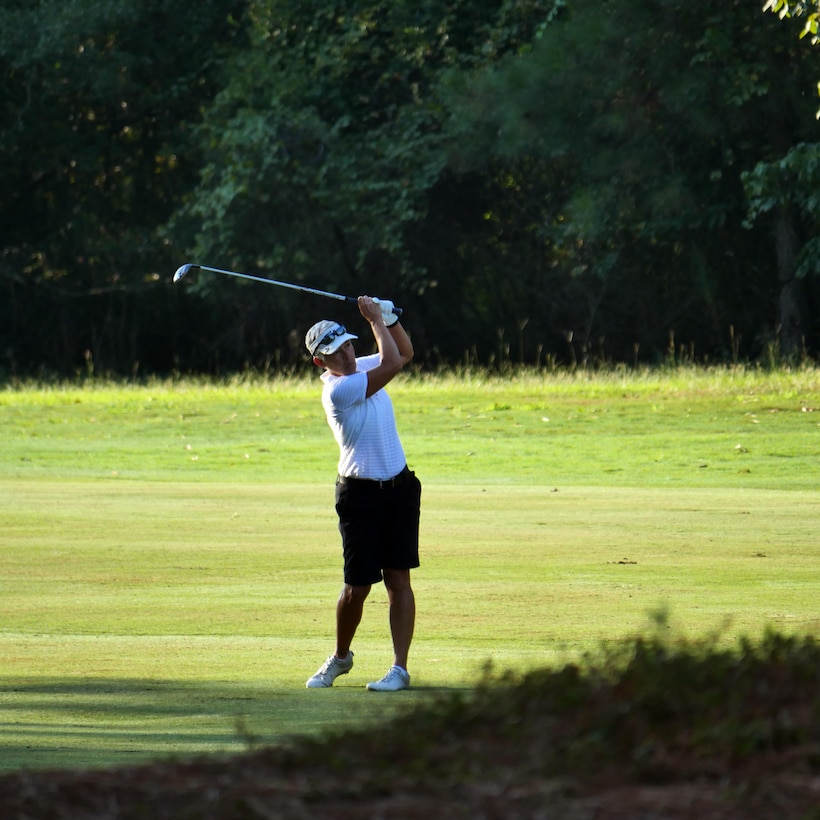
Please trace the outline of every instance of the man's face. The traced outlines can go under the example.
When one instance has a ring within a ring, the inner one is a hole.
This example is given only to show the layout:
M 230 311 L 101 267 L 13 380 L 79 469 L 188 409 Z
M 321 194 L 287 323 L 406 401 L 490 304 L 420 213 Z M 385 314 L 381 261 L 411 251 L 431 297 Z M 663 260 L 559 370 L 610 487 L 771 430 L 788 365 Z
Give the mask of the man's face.
M 317 363 L 324 367 L 334 375 L 349 375 L 356 372 L 355 350 L 351 341 L 347 340 L 337 351 L 331 354 L 325 354 Z

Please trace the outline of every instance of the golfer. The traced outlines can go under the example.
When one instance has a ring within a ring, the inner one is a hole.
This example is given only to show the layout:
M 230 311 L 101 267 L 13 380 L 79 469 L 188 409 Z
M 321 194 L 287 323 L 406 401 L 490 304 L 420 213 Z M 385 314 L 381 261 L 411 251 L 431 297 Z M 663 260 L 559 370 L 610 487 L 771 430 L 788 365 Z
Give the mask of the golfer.
M 353 667 L 352 641 L 362 617 L 363 606 L 373 584 L 383 580 L 388 594 L 390 627 L 394 652 L 393 665 L 381 680 L 366 684 L 370 691 L 397 691 L 409 688 L 408 655 L 415 624 L 415 599 L 409 571 L 419 565 L 418 542 L 421 486 L 413 471 L 409 470 L 397 431 L 392 403 L 384 388 L 413 357 L 413 345 L 389 303 L 380 303 L 367 296 L 358 297 L 359 312 L 369 322 L 379 353 L 357 358 L 351 341 L 358 338 L 338 323 L 327 319 L 314 324 L 306 333 L 305 344 L 316 365 L 324 370 L 322 404 L 340 451 L 335 497 L 344 558 L 344 585 L 336 606 L 336 650 L 307 682 L 307 688 L 326 688 Z

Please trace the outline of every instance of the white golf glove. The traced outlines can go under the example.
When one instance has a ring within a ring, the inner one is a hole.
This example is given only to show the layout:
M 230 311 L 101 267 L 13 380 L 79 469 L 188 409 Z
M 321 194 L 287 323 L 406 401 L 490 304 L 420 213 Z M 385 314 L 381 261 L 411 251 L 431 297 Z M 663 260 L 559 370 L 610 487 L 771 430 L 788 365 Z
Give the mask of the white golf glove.
M 391 300 L 377 299 L 372 300 L 379 305 L 381 309 L 382 317 L 387 327 L 390 327 L 394 325 L 399 321 L 399 317 L 393 312 L 394 304 Z

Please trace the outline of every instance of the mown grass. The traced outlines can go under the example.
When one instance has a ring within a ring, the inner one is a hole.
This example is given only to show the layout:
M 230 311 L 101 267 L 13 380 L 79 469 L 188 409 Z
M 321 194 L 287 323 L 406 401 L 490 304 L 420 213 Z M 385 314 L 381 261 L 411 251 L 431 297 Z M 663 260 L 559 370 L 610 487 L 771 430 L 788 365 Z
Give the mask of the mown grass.
M 820 377 L 815 369 L 767 373 L 729 369 L 601 374 L 460 374 L 402 377 L 392 390 L 405 447 L 424 484 L 421 569 L 415 574 L 420 617 L 411 666 L 415 688 L 392 699 L 375 699 L 362 684 L 382 674 L 390 656 L 384 590 L 375 589 L 356 643 L 356 669 L 328 693 L 306 692 L 304 682 L 332 647 L 332 610 L 341 580 L 331 491 L 337 452 L 320 410 L 316 378 L 264 379 L 248 376 L 219 384 L 190 380 L 146 384 L 29 385 L 0 391 L 0 520 L 4 548 L 0 554 L 0 707 L 3 711 L 0 768 L 83 765 L 232 750 L 362 722 L 369 725 L 450 690 L 464 691 L 478 682 L 485 662 L 519 673 L 571 663 L 599 646 L 617 647 L 653 628 L 653 613 L 666 612 L 669 633 L 695 640 L 711 635 L 721 648 L 774 627 L 788 635 L 816 632 L 816 535 L 820 521 Z
M 739 369 L 553 374 L 430 376 L 407 377 L 390 389 L 399 409 L 402 435 L 415 468 L 435 480 L 640 486 L 739 486 L 788 489 L 809 488 L 816 464 L 820 403 L 817 370 L 764 373 Z M 315 481 L 334 473 L 334 446 L 317 406 L 316 378 L 261 379 L 249 376 L 218 384 L 185 380 L 128 386 L 95 383 L 10 389 L 0 393 L 0 409 L 7 432 L 1 469 L 8 474 L 138 478 L 203 481 Z

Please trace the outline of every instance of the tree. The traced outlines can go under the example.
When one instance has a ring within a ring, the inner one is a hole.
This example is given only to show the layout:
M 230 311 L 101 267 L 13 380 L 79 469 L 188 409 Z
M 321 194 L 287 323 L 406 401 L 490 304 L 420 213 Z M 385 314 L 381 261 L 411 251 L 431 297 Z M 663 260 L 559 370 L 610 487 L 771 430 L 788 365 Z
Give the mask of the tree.
M 567 170 L 561 205 L 540 231 L 566 281 L 582 285 L 573 324 L 584 331 L 587 348 L 599 335 L 614 339 L 623 356 L 631 338 L 636 344 L 656 346 L 665 327 L 713 352 L 728 344 L 730 326 L 751 339 L 776 315 L 761 294 L 775 293 L 779 249 L 762 230 L 743 236 L 747 204 L 740 175 L 810 132 L 811 118 L 805 87 L 811 65 L 786 32 L 770 24 L 746 3 L 702 4 L 672 0 L 614 0 L 605 4 L 577 0 L 559 23 L 546 29 L 531 51 L 466 79 L 456 88 L 456 114 L 468 129 L 481 130 L 497 157 L 541 157 L 549 165 Z M 480 163 L 486 147 L 474 158 Z
M 816 192 L 820 182 L 819 143 L 801 143 L 790 148 L 780 159 L 759 162 L 754 169 L 743 174 L 743 179 L 750 201 L 748 225 L 771 220 L 776 241 L 780 284 L 780 318 L 782 347 L 789 355 L 796 355 L 805 349 L 811 311 L 805 279 L 809 276 L 816 276 L 820 271 L 817 261 L 820 248 L 820 214 Z M 783 18 L 806 17 L 800 38 L 810 35 L 812 45 L 818 44 L 818 23 L 820 12 L 809 9 L 820 8 L 820 1 L 790 3 L 783 0 L 769 0 L 763 9 L 775 12 Z
M 190 125 L 214 92 L 221 50 L 243 31 L 238 21 L 244 4 L 238 0 L 208 0 L 185 4 L 154 0 L 144 2 L 69 0 L 18 3 L 7 0 L 0 8 L 0 69 L 3 74 L 0 144 L 0 220 L 5 234 L 0 259 L 3 349 L 11 351 L 8 368 L 32 369 L 39 359 L 62 373 L 83 366 L 83 362 L 118 368 L 134 366 L 152 343 L 150 337 L 138 340 L 147 329 L 147 317 L 167 303 L 159 273 L 168 269 L 168 253 L 156 231 L 167 219 L 181 190 L 194 182 L 195 154 L 190 147 Z
M 201 135 L 209 150 L 201 182 L 177 215 L 174 236 L 191 236 L 192 254 L 242 269 L 273 271 L 280 277 L 331 290 L 402 295 L 406 300 L 426 291 L 439 278 L 429 270 L 424 227 L 437 191 L 445 187 L 448 137 L 441 128 L 447 114 L 435 92 L 440 75 L 488 63 L 525 45 L 556 4 L 528 0 L 499 0 L 479 3 L 457 0 L 416 3 L 343 3 L 327 0 L 308 5 L 281 0 L 265 0 L 254 5 L 252 46 L 231 62 L 231 81 L 208 111 Z M 306 302 L 277 293 L 280 337 L 299 338 L 291 307 Z M 201 287 L 218 290 L 244 313 L 241 302 L 259 301 L 227 283 L 209 282 Z M 266 314 L 275 314 L 272 295 L 266 302 Z M 425 335 L 416 310 L 417 334 Z

